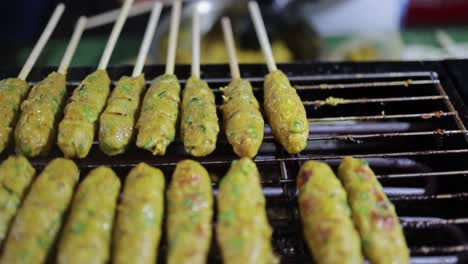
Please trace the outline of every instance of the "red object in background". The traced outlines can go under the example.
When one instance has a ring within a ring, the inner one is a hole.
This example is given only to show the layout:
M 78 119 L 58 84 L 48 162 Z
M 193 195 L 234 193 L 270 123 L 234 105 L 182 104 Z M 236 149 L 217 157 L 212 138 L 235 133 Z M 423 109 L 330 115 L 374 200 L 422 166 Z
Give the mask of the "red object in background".
M 468 24 L 468 0 L 409 0 L 409 4 L 405 24 L 410 26 L 421 25 L 430 25 L 453 24 Z

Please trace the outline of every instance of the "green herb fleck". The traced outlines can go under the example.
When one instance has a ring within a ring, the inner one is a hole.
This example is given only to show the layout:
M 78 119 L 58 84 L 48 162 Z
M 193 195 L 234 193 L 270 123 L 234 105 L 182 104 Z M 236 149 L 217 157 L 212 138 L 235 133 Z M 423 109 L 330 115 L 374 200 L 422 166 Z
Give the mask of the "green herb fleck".
M 294 133 L 298 133 L 303 132 L 305 128 L 304 129 L 304 124 L 300 121 L 297 120 L 293 121 L 291 126 L 290 127 L 289 131 Z
M 234 220 L 235 216 L 235 212 L 232 210 L 231 210 L 224 212 L 219 215 L 219 218 L 221 222 L 230 222 Z
M 85 230 L 86 226 L 86 224 L 81 222 L 77 222 L 73 224 L 71 228 L 71 232 L 74 234 L 78 234 L 77 235 L 81 233 Z
M 201 102 L 201 99 L 197 98 L 198 97 L 195 97 L 191 98 L 190 102 L 197 103 Z
M 157 96 L 161 98 L 167 93 L 167 91 L 164 91 L 160 92 Z

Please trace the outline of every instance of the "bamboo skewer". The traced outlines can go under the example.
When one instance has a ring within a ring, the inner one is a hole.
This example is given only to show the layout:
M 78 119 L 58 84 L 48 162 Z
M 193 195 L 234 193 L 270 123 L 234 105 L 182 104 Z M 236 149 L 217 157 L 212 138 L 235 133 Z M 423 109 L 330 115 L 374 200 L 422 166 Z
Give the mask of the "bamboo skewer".
M 119 8 L 112 10 L 92 16 L 88 18 L 88 22 L 86 25 L 86 29 L 90 29 L 94 28 L 115 22 L 121 12 L 122 8 Z M 150 1 L 139 3 L 132 6 L 129 12 L 127 17 L 131 17 L 140 15 L 151 11 L 153 7 L 154 3 Z
M 26 79 L 42 51 L 45 45 L 49 39 L 52 33 L 56 27 L 64 11 L 65 7 L 64 3 L 57 4 L 57 6 L 48 22 L 48 23 L 28 58 L 21 70 L 18 76 L 19 79 L 24 80 Z
M 254 1 L 250 1 L 248 6 L 253 22 L 257 35 L 259 41 L 264 55 L 269 72 L 277 71 L 277 67 L 273 55 L 271 47 L 265 27 L 263 19 L 261 15 L 260 10 L 258 4 Z
M 199 79 L 200 75 L 200 20 L 199 13 L 197 9 L 195 9 L 193 13 L 192 22 L 192 55 L 191 76 Z
M 231 23 L 229 18 L 223 16 L 222 21 L 222 26 L 224 37 L 225 42 L 229 58 L 229 62 L 231 74 L 231 76 L 233 80 L 242 78 L 241 77 L 239 67 L 236 55 L 235 47 L 232 29 Z
M 138 55 L 133 71 L 132 76 L 135 77 L 141 74 L 152 40 L 157 26 L 161 11 L 162 7 L 162 2 L 155 2 L 149 19 L 141 46 Z
M 180 23 L 181 7 L 181 1 L 179 0 L 174 1 L 171 16 L 168 48 L 166 60 L 166 67 L 165 74 L 173 74 L 175 66 L 175 60 L 177 41 L 179 27 Z
M 62 58 L 60 65 L 58 69 L 58 72 L 62 74 L 66 74 L 67 71 L 72 59 L 80 40 L 86 25 L 87 19 L 87 18 L 83 16 L 78 19 L 73 34 L 65 52 L 65 53 Z
M 98 67 L 98 69 L 102 70 L 106 69 L 113 51 L 118 38 L 125 22 L 127 18 L 128 13 L 132 4 L 134 0 L 126 0 L 122 8 L 118 18 L 116 22 L 115 23 L 110 36 L 107 43 L 100 61 Z

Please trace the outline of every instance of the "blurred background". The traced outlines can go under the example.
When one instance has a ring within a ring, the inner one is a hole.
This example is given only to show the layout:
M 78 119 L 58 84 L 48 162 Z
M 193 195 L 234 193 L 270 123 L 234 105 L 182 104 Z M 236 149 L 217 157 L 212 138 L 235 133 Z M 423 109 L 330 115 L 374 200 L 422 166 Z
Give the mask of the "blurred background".
M 468 1 L 463 0 L 307 0 L 259 0 L 277 62 L 307 61 L 423 60 L 435 60 L 447 58 L 464 58 L 468 56 Z M 67 7 L 59 26 L 52 36 L 38 62 L 38 66 L 58 64 L 71 34 L 76 20 L 81 15 L 93 16 L 120 7 L 122 0 L 2 0 L 2 16 L 0 16 L 0 32 L 2 36 L 0 43 L 0 55 L 4 66 L 22 65 L 57 3 L 64 2 Z M 264 62 L 248 13 L 246 0 L 201 0 L 199 1 L 184 1 L 177 53 L 177 63 L 190 63 L 190 18 L 193 8 L 198 8 L 202 15 L 202 63 L 225 63 L 227 59 L 219 22 L 220 17 L 226 15 L 231 17 L 238 49 L 239 61 L 245 63 Z M 127 64 L 133 62 L 137 54 L 149 14 L 145 13 L 128 19 L 112 57 L 111 64 Z M 88 30 L 84 34 L 73 61 L 73 66 L 97 65 L 113 24 L 109 24 Z M 170 10 L 168 5 L 163 11 L 148 60 L 151 63 L 164 63 Z M 151 9 L 151 1 L 135 0 L 134 5 L 145 6 L 146 10 Z

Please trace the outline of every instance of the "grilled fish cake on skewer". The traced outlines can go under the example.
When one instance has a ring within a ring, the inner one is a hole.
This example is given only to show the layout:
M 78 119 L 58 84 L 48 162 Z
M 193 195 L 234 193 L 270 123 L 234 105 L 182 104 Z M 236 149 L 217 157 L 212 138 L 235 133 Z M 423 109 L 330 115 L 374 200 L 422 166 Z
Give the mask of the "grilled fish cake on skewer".
M 399 220 L 393 205 L 385 194 L 382 187 L 369 166 L 367 161 L 350 157 L 345 157 L 341 163 L 338 170 L 338 175 L 344 186 L 348 194 L 348 198 L 352 211 L 354 222 L 360 234 L 364 254 L 369 261 L 373 263 L 409 263 L 409 252 Z
M 57 72 L 53 72 L 42 81 L 33 87 L 28 97 L 21 105 L 21 114 L 15 130 L 15 145 L 16 152 L 31 157 L 46 154 L 55 140 L 57 119 L 62 108 L 66 93 L 66 86 L 65 75 Z
M 181 4 L 181 0 L 176 0 L 172 2 L 171 18 L 169 31 L 168 52 L 166 60 L 165 74 L 158 77 L 153 80 L 144 98 L 140 116 L 137 124 L 138 134 L 136 143 L 139 148 L 143 148 L 153 153 L 153 155 L 164 155 L 169 144 L 174 141 L 176 133 L 176 127 L 179 115 L 180 95 L 180 86 L 176 76 L 174 75 L 175 53 L 177 42 L 177 37 L 180 20 Z
M 30 185 L 33 179 L 35 172 L 35 170 L 24 156 L 9 156 L 0 166 L 0 246 L 2 245 L 12 220 L 22 200 L 26 190 Z
M 309 130 L 309 126 L 304 106 L 296 91 L 291 85 L 286 75 L 277 68 L 273 55 L 271 47 L 266 30 L 258 4 L 254 1 L 249 1 L 248 7 L 260 45 L 264 54 L 269 73 L 265 76 L 264 85 L 264 110 L 275 138 L 285 149 L 289 154 L 296 154 L 304 150 L 307 145 Z
M 137 125 L 138 132 L 137 141 L 137 146 L 151 151 L 155 155 L 164 155 L 169 144 L 174 141 L 176 133 L 176 124 L 179 116 L 180 94 L 180 86 L 176 76 L 172 74 L 165 74 L 153 80 L 144 98 L 139 119 Z
M 116 202 L 120 188 L 120 180 L 110 168 L 104 167 L 98 167 L 90 172 L 79 186 L 74 196 L 70 214 L 67 220 L 60 242 L 58 252 L 57 263 L 107 263 L 110 255 L 110 250 L 111 236 L 116 206 Z
M 346 193 L 340 182 L 331 169 L 326 163 L 314 161 L 308 161 L 302 165 L 299 172 L 297 182 L 299 192 L 298 201 L 305 239 L 316 263 L 354 263 L 359 264 L 363 263 L 363 258 L 361 252 L 360 238 L 354 226 L 351 216 L 351 211 L 348 205 L 347 200 Z
M 110 89 L 110 78 L 105 70 L 97 70 L 85 78 L 79 87 L 75 89 L 69 103 L 65 108 L 63 120 L 59 123 L 58 140 L 58 146 L 66 157 L 73 158 L 82 158 L 86 157 L 90 150 L 94 139 L 94 135 L 97 127 L 97 121 L 99 116 L 105 105 Z
M 33 183 L 30 190 L 20 208 L 14 220 L 5 245 L 2 257 L 0 259 L 0 263 L 43 263 L 59 231 L 63 221 L 63 216 L 72 198 L 74 188 L 78 180 L 78 168 L 72 161 L 61 158 L 58 158 L 51 161 Z
M 165 181 L 163 173 L 158 169 L 152 167 L 144 163 L 141 163 L 132 169 L 126 179 L 121 201 L 118 207 L 118 212 L 114 234 L 113 253 L 113 263 L 117 264 L 122 263 L 137 263 L 141 264 L 148 263 L 156 263 L 157 257 L 158 247 L 162 231 L 162 223 L 164 207 L 164 189 Z
M 117 85 L 112 92 L 107 104 L 106 108 L 100 117 L 99 130 L 99 145 L 101 150 L 108 155 L 115 155 L 123 153 L 133 137 L 133 129 L 140 100 L 140 97 L 145 87 L 145 82 L 144 77 L 142 74 L 137 77 L 129 77 L 125 76 L 120 79 Z
M 212 234 L 211 224 L 213 212 L 213 201 L 211 183 L 208 173 L 204 167 L 197 162 L 190 160 L 183 160 L 178 163 L 174 172 L 172 178 L 167 195 L 168 202 L 167 229 L 168 249 L 167 264 L 190 263 L 205 263 L 206 261 Z
M 234 152 L 239 156 L 253 158 L 257 154 L 263 139 L 264 121 L 261 113 L 259 109 L 259 105 L 253 93 L 251 85 L 247 80 L 238 79 L 232 81 L 227 87 L 223 88 L 222 87 L 224 103 L 221 107 L 224 123 L 226 136 L 229 142 L 233 147 Z
M 219 243 L 224 263 L 278 263 L 279 261 L 273 253 L 271 242 L 272 229 L 268 222 L 266 211 L 266 202 L 261 188 L 258 170 L 254 162 L 246 157 L 239 160 L 233 161 L 229 170 L 226 175 L 222 178 L 219 189 L 218 200 L 218 218 L 216 228 L 217 241 Z
M 219 131 L 218 118 L 216 112 L 215 98 L 213 93 L 206 82 L 195 77 L 190 77 L 187 82 L 182 96 L 181 119 L 181 134 L 185 149 L 187 152 L 196 157 L 205 156 L 213 152 L 216 147 L 217 137 Z
M 278 70 L 270 73 L 265 77 L 264 86 L 264 110 L 273 133 L 274 137 L 278 140 L 288 153 L 292 154 L 296 154 L 302 151 L 306 146 L 309 133 L 309 126 L 304 106 L 295 89 L 291 85 L 285 74 Z

